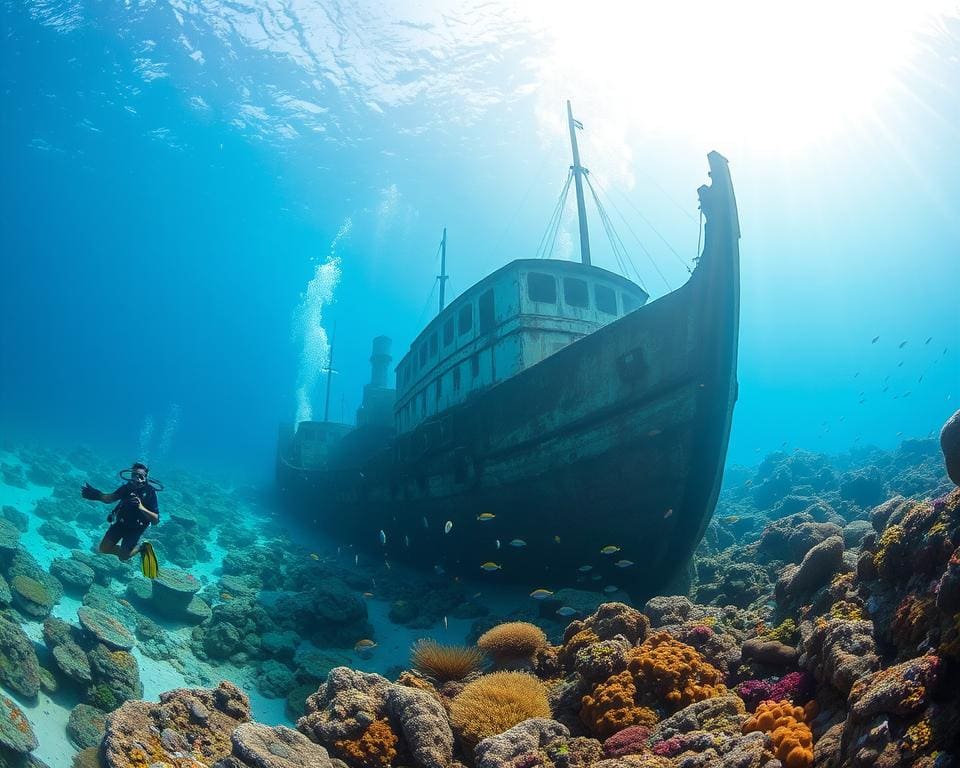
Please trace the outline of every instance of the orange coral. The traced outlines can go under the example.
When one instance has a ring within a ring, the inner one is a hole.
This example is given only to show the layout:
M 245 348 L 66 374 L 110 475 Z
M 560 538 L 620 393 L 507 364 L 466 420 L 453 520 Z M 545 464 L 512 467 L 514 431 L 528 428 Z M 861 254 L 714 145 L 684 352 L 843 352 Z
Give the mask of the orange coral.
M 539 680 L 531 675 L 519 672 L 497 672 L 480 677 L 467 684 L 453 700 L 450 710 L 450 719 L 455 733 L 469 754 L 478 743 L 486 738 L 503 732 L 525 720 L 537 717 L 551 718 L 551 712 L 546 690 Z
M 782 700 L 778 702 L 770 701 L 761 702 L 756 711 L 742 726 L 743 733 L 761 731 L 769 734 L 773 743 L 775 754 L 785 768 L 809 768 L 813 763 L 813 736 L 804 719 L 805 713 L 803 708 L 792 705 L 789 701 Z
M 689 704 L 726 693 L 722 673 L 714 667 L 694 648 L 678 641 L 666 632 L 659 632 L 650 636 L 638 647 L 631 652 L 628 669 L 636 680 L 638 689 L 653 696 L 673 710 L 677 710 Z
M 547 645 L 547 639 L 543 630 L 533 624 L 526 622 L 507 622 L 493 627 L 482 635 L 477 641 L 477 645 L 480 650 L 488 654 L 498 663 L 530 659 L 541 649 Z
M 594 687 L 593 691 L 581 700 L 580 718 L 596 736 L 604 738 L 629 725 L 654 725 L 658 719 L 658 710 L 674 712 L 689 704 L 726 693 L 721 672 L 707 662 L 696 649 L 676 640 L 667 633 L 661 632 L 650 636 L 639 646 L 629 652 L 627 669 L 612 676 Z
M 654 726 L 658 719 L 655 712 L 647 707 L 640 706 L 636 703 L 637 689 L 632 674 L 626 670 L 612 676 L 595 687 L 592 693 L 583 697 L 580 713 L 581 720 L 597 738 L 604 739 L 629 726 L 636 725 Z
M 374 719 L 367 727 L 358 739 L 345 739 L 334 742 L 334 748 L 345 761 L 360 768 L 382 768 L 389 765 L 397 755 L 396 747 L 398 739 L 385 719 Z

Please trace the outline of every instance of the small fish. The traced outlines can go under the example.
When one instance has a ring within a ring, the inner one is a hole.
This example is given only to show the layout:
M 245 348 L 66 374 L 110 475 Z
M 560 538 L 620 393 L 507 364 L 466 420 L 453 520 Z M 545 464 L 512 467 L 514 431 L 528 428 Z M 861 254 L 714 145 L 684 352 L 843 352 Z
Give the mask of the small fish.
M 371 592 L 367 591 L 367 592 L 362 593 L 362 597 L 366 599 L 370 599 L 375 595 Z
M 517 538 L 510 541 L 509 545 L 516 548 L 521 548 L 526 546 L 526 541 Z
M 501 543 L 499 539 L 496 539 L 495 542 L 495 546 L 497 550 L 500 550 L 501 546 Z
M 355 554 L 355 559 L 354 557 L 355 562 L 355 565 L 358 565 L 359 555 L 360 554 Z
M 453 527 L 453 522 L 448 520 L 445 524 L 444 527 L 444 532 L 445 534 L 449 534 Z
M 478 599 L 481 595 L 482 593 L 478 591 L 472 595 L 472 599 Z
M 871 344 L 874 344 L 879 340 L 880 336 L 876 336 L 872 339 Z
M 617 591 L 618 589 L 619 588 L 613 585 L 608 585 L 603 588 L 603 592 L 607 594 L 610 594 Z
M 555 612 L 559 615 L 565 617 L 573 615 L 577 613 L 576 609 L 568 606 L 564 606 L 559 609 Z
M 602 576 L 599 574 L 595 574 L 591 576 L 591 580 L 594 581 L 598 581 L 602 579 Z
M 665 512 L 663 516 L 664 519 L 667 519 L 672 516 L 673 512 L 673 508 L 668 508 Z
M 318 561 L 320 556 L 316 553 L 310 553 L 309 557 L 315 561 Z
M 539 588 L 530 593 L 530 597 L 534 599 L 541 600 L 553 595 L 553 592 L 543 588 Z
M 498 570 L 502 569 L 502 566 L 492 561 L 489 561 L 484 563 L 480 566 L 482 570 L 489 572 Z
M 410 545 L 410 540 L 408 535 L 404 535 L 404 541 L 405 547 L 409 547 Z
M 225 601 L 228 601 L 232 599 L 232 595 L 227 592 L 222 592 L 220 595 L 221 599 Z
M 932 337 L 928 337 L 924 343 L 926 345 L 927 345 L 931 342 L 933 337 L 931 336 Z
M 857 378 L 860 374 L 860 372 L 859 371 L 854 374 L 854 378 Z
M 753 482 L 753 480 L 751 479 L 749 479 L 744 482 L 744 487 L 748 487 L 752 486 Z
M 447 630 L 448 628 L 448 620 L 447 616 L 445 616 L 443 617 L 443 621 L 444 629 Z
M 434 565 L 434 570 L 437 575 L 444 575 L 445 572 L 442 566 L 438 564 Z
M 648 430 L 647 436 L 650 437 L 654 437 L 659 435 L 663 432 L 662 431 L 661 429 L 653 429 L 649 431 Z
M 496 515 L 492 513 L 488 512 L 483 512 L 478 515 L 477 518 L 478 521 L 485 522 L 495 519 Z
M 739 521 L 739 516 L 734 515 L 730 515 L 720 519 L 726 524 L 733 525 Z
M 426 517 L 424 517 L 426 516 L 422 517 L 422 523 L 424 528 L 428 530 L 428 521 Z
M 586 573 L 592 570 L 593 566 L 591 565 L 583 565 L 577 568 L 577 570 L 582 573 Z
M 381 545 L 386 545 L 386 536 L 385 531 L 381 529 L 379 532 L 379 540 Z
M 554 535 L 553 540 L 554 544 L 559 544 L 561 543 L 561 539 L 559 535 Z
M 608 545 L 603 547 L 600 551 L 601 554 L 608 555 L 616 553 L 622 549 L 620 547 L 613 545 Z
M 361 639 L 355 644 L 354 649 L 356 652 L 360 653 L 371 650 L 377 647 L 377 644 L 373 641 L 369 639 Z
M 625 559 L 621 559 L 614 563 L 615 567 L 624 568 L 634 565 L 633 561 Z
M 905 341 L 903 341 L 899 344 L 898 349 L 902 349 L 908 343 L 905 339 Z

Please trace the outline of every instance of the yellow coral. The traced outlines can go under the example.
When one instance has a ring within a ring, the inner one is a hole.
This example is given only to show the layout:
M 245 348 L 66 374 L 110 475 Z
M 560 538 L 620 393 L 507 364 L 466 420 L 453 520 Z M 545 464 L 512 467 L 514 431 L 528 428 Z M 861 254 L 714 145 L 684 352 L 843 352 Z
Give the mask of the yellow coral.
M 543 630 L 531 623 L 518 621 L 503 623 L 493 627 L 482 635 L 477 641 L 477 647 L 482 651 L 488 654 L 498 663 L 531 659 L 541 649 L 547 646 L 547 639 Z
M 915 752 L 925 749 L 930 744 L 933 734 L 929 721 L 925 720 L 920 720 L 907 728 L 903 738 L 903 742 L 905 747 Z
M 658 720 L 656 712 L 648 707 L 640 706 L 636 703 L 637 691 L 636 684 L 630 671 L 626 670 L 609 678 L 595 687 L 592 693 L 583 697 L 580 713 L 580 719 L 596 737 L 604 739 L 629 726 L 636 725 L 654 726 Z
M 696 649 L 678 641 L 665 631 L 650 636 L 629 654 L 628 669 L 636 681 L 638 690 L 653 696 L 675 711 L 689 704 L 726 693 L 721 672 L 707 662 Z
M 852 621 L 864 620 L 865 616 L 862 607 L 850 602 L 844 600 L 840 600 L 832 605 L 830 609 L 830 614 L 831 618 Z
M 435 681 L 441 683 L 453 680 L 461 680 L 479 671 L 485 659 L 484 652 L 478 647 L 459 645 L 443 645 L 431 639 L 420 639 L 414 643 L 412 650 L 412 665 L 422 674 Z
M 743 733 L 761 731 L 769 734 L 773 743 L 775 755 L 786 768 L 809 768 L 813 763 L 813 736 L 804 719 L 805 715 L 803 707 L 794 706 L 786 700 L 778 701 L 764 701 L 760 703 L 754 715 L 746 720 L 742 727 Z
M 467 684 L 453 700 L 450 710 L 450 718 L 453 729 L 468 754 L 483 739 L 503 732 L 525 720 L 537 717 L 549 718 L 551 713 L 546 690 L 536 677 L 520 672 L 496 672 L 481 677 Z
M 774 628 L 759 630 L 758 633 L 764 640 L 770 640 L 792 645 L 796 638 L 797 630 L 797 626 L 794 618 L 787 618 Z
M 390 765 L 397 753 L 396 747 L 398 739 L 385 719 L 375 719 L 367 727 L 359 738 L 334 741 L 334 749 L 346 762 L 359 768 L 383 768 Z
M 904 538 L 904 529 L 899 525 L 889 525 L 883 532 L 879 540 L 878 550 L 874 556 L 874 566 L 879 569 L 884 565 L 890 548 L 902 542 Z

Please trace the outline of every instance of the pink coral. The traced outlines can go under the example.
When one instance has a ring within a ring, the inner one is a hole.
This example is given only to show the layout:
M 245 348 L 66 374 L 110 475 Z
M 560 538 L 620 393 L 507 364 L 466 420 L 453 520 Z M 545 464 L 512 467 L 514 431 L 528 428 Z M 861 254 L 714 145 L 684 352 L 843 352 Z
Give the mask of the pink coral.
M 609 757 L 618 757 L 630 754 L 638 754 L 647 750 L 646 742 L 651 730 L 645 726 L 635 725 L 626 728 L 618 732 L 604 741 L 603 745 L 604 753 Z

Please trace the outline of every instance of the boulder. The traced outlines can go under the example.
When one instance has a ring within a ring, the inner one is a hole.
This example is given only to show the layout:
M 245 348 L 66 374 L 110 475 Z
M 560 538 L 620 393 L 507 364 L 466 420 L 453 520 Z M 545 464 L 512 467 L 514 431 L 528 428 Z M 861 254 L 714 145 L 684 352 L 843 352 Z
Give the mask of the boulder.
M 29 517 L 15 507 L 10 505 L 3 505 L 0 509 L 0 519 L 13 524 L 16 529 L 22 533 L 27 531 L 29 526 Z
M 93 680 L 91 667 L 86 654 L 73 640 L 68 640 L 54 647 L 52 653 L 53 658 L 60 671 L 70 679 L 81 684 L 88 684 Z
M 92 568 L 74 559 L 58 558 L 52 561 L 50 568 L 50 573 L 63 583 L 66 590 L 75 594 L 82 594 L 90 587 L 96 575 Z
M 16 693 L 31 699 L 37 695 L 40 688 L 40 671 L 38 659 L 32 642 L 20 626 L 0 617 L 0 683 Z
M 162 567 L 157 578 L 152 580 L 152 594 L 150 602 L 150 607 L 162 616 L 173 619 L 182 619 L 186 614 L 191 602 L 196 594 L 203 586 L 191 573 L 173 568 Z
M 335 764 L 330 758 L 325 748 L 311 741 L 299 732 L 283 726 L 271 727 L 258 723 L 242 723 L 234 729 L 231 736 L 232 754 L 239 763 L 235 763 L 237 768 L 335 768 Z
M 533 718 L 524 721 L 501 733 L 483 740 L 474 749 L 474 759 L 476 768 L 496 768 L 507 765 L 520 756 L 529 753 L 535 753 L 554 740 L 568 738 L 570 733 L 567 727 L 556 721 L 544 718 Z
M 22 575 L 17 575 L 12 580 L 10 584 L 13 605 L 29 617 L 39 619 L 46 618 L 50 613 L 54 604 L 54 599 L 44 584 L 28 576 Z
M 413 759 L 414 764 L 423 768 L 446 768 L 452 760 L 454 738 L 445 709 L 435 696 L 416 688 L 394 685 L 386 693 L 385 708 L 393 726 L 400 733 Z
M 100 710 L 86 704 L 80 703 L 71 710 L 66 728 L 68 737 L 77 749 L 82 749 L 99 746 L 105 730 L 105 721 L 106 715 Z
M 38 532 L 49 542 L 61 545 L 71 549 L 79 547 L 81 543 L 80 539 L 77 535 L 74 526 L 58 518 L 54 518 L 46 521 L 39 527 Z
M 0 747 L 11 752 L 19 754 L 25 754 L 37 748 L 38 742 L 31 726 L 24 712 L 11 700 L 4 696 L 0 695 Z
M 78 610 L 78 618 L 83 629 L 96 640 L 112 650 L 128 651 L 135 646 L 135 638 L 119 621 L 103 611 L 83 605 Z
M 841 536 L 831 536 L 808 551 L 799 566 L 789 566 L 785 568 L 776 586 L 777 599 L 796 601 L 810 595 L 829 581 L 843 566 L 844 545 Z

